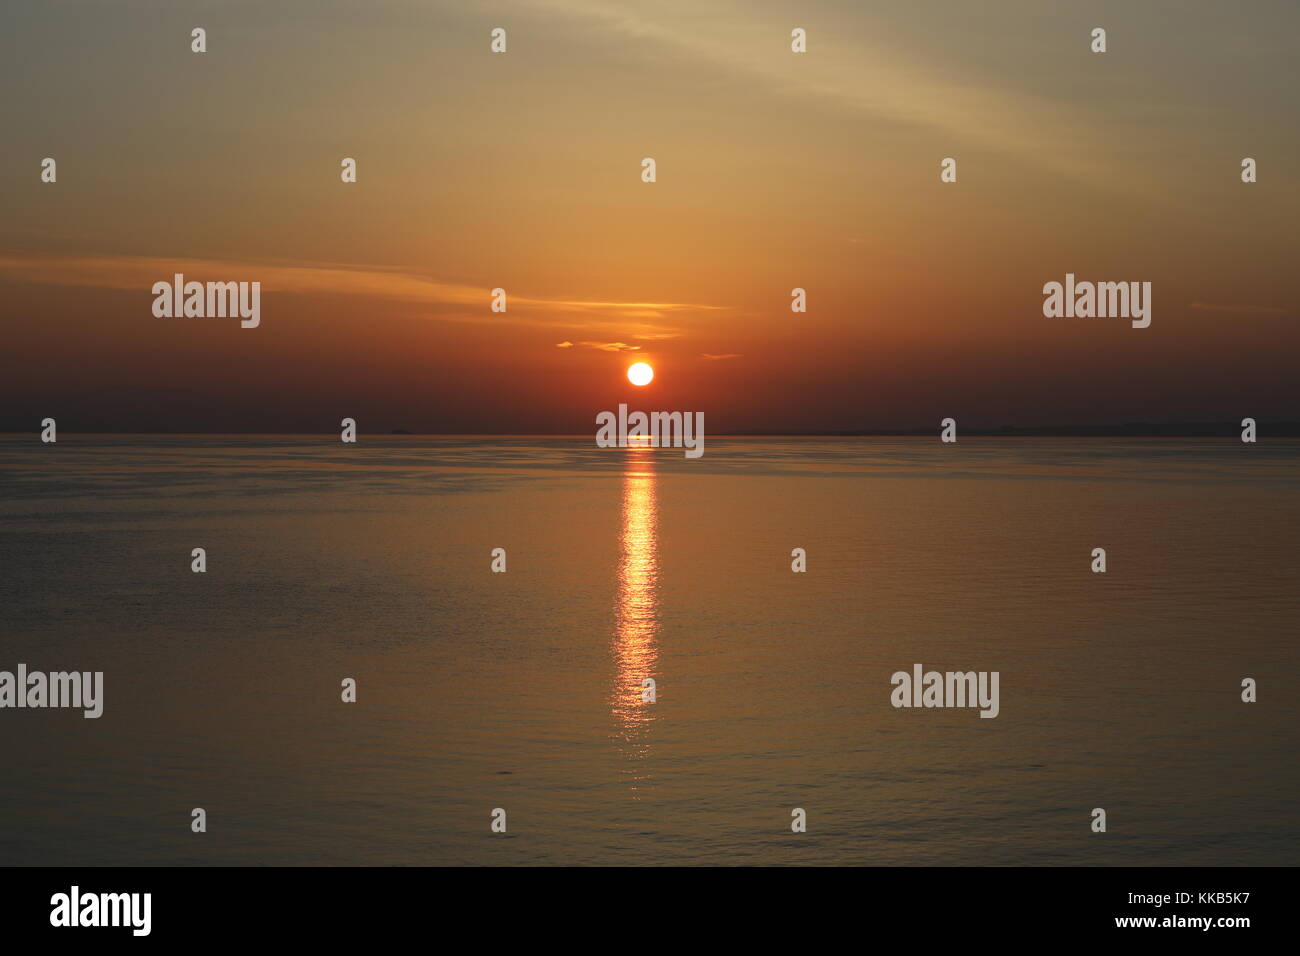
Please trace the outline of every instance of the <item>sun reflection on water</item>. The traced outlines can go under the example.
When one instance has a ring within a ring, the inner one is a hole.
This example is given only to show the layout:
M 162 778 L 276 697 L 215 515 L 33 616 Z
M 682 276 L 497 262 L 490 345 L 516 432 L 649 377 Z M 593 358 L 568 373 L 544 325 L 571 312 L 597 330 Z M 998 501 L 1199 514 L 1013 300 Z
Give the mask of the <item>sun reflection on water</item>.
M 643 679 L 655 678 L 658 580 L 656 476 L 652 448 L 630 447 L 627 454 L 623 483 L 620 553 L 614 614 L 615 631 L 612 643 L 616 672 L 610 703 L 611 713 L 616 723 L 615 742 L 628 760 L 631 789 L 638 790 L 649 777 L 645 762 L 650 753 L 650 733 L 656 705 L 643 700 Z

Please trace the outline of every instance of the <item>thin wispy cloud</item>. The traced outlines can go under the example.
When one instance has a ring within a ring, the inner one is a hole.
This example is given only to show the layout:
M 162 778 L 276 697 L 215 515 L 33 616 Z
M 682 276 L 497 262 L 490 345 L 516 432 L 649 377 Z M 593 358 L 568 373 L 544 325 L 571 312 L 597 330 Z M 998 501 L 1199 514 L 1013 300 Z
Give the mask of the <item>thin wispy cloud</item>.
M 956 144 L 971 143 L 996 154 L 1034 158 L 1073 178 L 1114 189 L 1129 190 L 1137 187 L 1099 167 L 1096 155 L 1042 148 L 1045 143 L 1069 142 L 1081 117 L 1062 113 L 1058 102 L 1029 90 L 972 84 L 969 76 L 946 76 L 943 63 L 906 57 L 886 42 L 877 42 L 868 50 L 841 47 L 832 31 L 811 36 L 809 43 L 817 45 L 817 55 L 788 56 L 789 34 L 798 17 L 768 18 L 752 4 L 718 0 L 706 8 L 691 0 L 662 0 L 649 6 L 615 0 L 528 0 L 527 6 L 566 16 L 648 45 L 668 46 L 690 55 L 694 60 L 762 82 L 768 89 L 755 97 L 776 93 L 806 97 L 851 111 L 875 115 L 893 124 L 933 128 L 946 134 Z
M 641 350 L 642 346 L 618 342 L 583 341 L 576 343 L 567 341 L 556 344 L 558 348 L 584 348 L 610 352 L 635 351 Z
M 727 311 L 721 306 L 691 303 L 593 300 L 532 296 L 507 290 L 508 312 L 490 312 L 491 288 L 450 282 L 411 272 L 368 266 L 349 266 L 332 263 L 266 262 L 139 256 L 40 254 L 0 251 L 0 275 L 13 281 L 137 291 L 149 298 L 153 284 L 181 274 L 189 281 L 228 281 L 234 279 L 261 282 L 263 294 L 345 295 L 439 307 L 438 320 L 616 330 L 643 339 L 664 339 L 679 336 L 684 330 L 679 320 L 692 315 Z

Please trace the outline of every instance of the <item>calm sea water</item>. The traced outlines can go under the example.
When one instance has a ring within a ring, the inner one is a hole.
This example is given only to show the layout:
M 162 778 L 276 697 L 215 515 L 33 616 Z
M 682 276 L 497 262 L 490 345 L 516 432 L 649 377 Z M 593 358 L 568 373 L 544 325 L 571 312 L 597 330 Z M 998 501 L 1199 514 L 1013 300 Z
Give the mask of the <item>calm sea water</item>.
M 366 437 L 354 447 L 324 438 L 63 436 L 51 447 L 30 436 L 0 438 L 0 669 L 103 670 L 105 716 L 88 721 L 75 711 L 0 710 L 0 864 L 1300 864 L 1299 671 L 1300 446 L 1297 442 L 930 439 L 710 440 L 704 458 L 688 462 L 679 450 L 598 450 L 586 439 Z M 1002 713 L 890 707 L 890 675 L 918 663 L 939 670 L 998 670 Z M 1242 677 L 1258 680 L 1259 703 L 1240 702 Z M 207 809 L 208 833 L 190 833 L 191 808 Z M 1091 808 L 1107 809 L 1108 833 L 1090 833 Z M 1108 550 L 1108 573 L 1089 572 L 1093 547 Z M 808 833 L 790 833 L 792 807 L 807 810 Z M 358 681 L 358 703 L 340 702 L 342 678 Z M 491 550 L 507 550 L 508 573 L 490 573 Z M 194 547 L 207 549 L 208 573 L 190 573 Z M 807 549 L 808 573 L 790 572 L 794 547 Z M 641 703 L 642 677 L 657 680 L 657 703 Z M 507 810 L 508 833 L 488 830 L 496 807 Z

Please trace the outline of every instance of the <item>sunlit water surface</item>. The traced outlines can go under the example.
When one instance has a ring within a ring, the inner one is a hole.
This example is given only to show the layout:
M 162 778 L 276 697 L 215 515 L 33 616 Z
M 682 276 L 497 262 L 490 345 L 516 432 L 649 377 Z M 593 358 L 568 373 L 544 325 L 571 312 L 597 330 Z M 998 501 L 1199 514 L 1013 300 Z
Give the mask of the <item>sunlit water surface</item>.
M 104 670 L 105 716 L 90 721 L 71 711 L 0 710 L 0 864 L 1290 864 L 1300 863 L 1296 701 L 1300 612 L 1300 445 L 1294 442 L 929 439 L 711 439 L 701 460 L 671 449 L 595 449 L 590 439 L 369 437 L 352 447 L 320 438 L 61 436 L 57 445 L 0 437 L 0 669 Z M 890 707 L 890 675 L 920 662 L 928 669 L 1000 671 L 1002 713 Z M 208 833 L 189 832 L 193 807 L 208 811 Z M 1242 678 L 1258 681 L 1259 703 L 1240 702 Z M 1092 808 L 1107 809 L 1108 833 L 1090 832 Z M 1107 549 L 1108 573 L 1089 572 L 1094 547 Z M 358 703 L 340 702 L 342 678 L 356 678 Z M 790 832 L 793 807 L 807 810 L 808 833 Z M 207 549 L 207 574 L 190 572 L 193 548 Z M 807 549 L 807 573 L 791 573 L 792 549 Z M 492 549 L 506 549 L 508 572 L 491 573 Z M 507 833 L 489 832 L 496 807 L 507 810 Z

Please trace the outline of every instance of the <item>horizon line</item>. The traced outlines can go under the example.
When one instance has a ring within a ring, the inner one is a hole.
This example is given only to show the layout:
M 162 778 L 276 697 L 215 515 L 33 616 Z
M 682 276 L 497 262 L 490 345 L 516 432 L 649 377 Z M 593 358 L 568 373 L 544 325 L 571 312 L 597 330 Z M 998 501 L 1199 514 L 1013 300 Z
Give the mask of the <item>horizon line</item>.
M 1122 424 L 1034 426 L 973 426 L 957 429 L 960 437 L 1048 437 L 1113 438 L 1167 437 L 1240 438 L 1241 424 L 1234 422 L 1156 423 L 1137 422 Z M 721 438 L 789 438 L 934 437 L 942 430 L 936 427 L 883 429 L 791 430 L 757 430 L 720 432 L 710 437 Z M 287 430 L 255 431 L 205 430 L 157 430 L 73 429 L 60 430 L 66 435 L 263 437 L 315 437 L 338 434 L 336 429 L 317 431 Z M 403 428 L 359 433 L 371 437 L 526 438 L 589 439 L 591 432 L 519 431 L 417 431 Z M 1271 437 L 1300 437 L 1300 421 L 1258 422 L 1258 432 L 1272 432 Z M 0 436 L 40 436 L 41 429 L 0 429 Z

